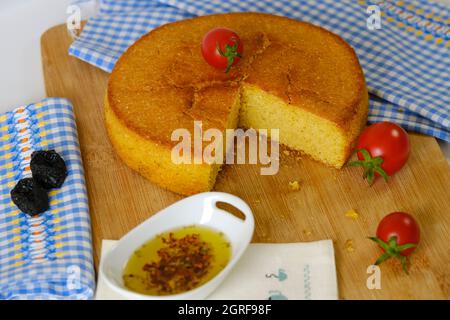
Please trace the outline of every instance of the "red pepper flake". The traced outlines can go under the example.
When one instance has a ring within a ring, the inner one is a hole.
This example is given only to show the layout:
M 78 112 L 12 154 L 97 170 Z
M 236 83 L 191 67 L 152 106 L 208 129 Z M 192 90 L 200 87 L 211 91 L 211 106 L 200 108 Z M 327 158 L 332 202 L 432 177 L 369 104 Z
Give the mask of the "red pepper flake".
M 212 249 L 211 245 L 201 240 L 200 234 L 191 234 L 177 239 L 172 232 L 168 238 L 162 236 L 162 241 L 165 246 L 157 251 L 159 259 L 158 261 L 145 264 L 143 269 L 147 274 L 148 287 L 155 289 L 162 295 L 174 294 L 184 292 L 192 289 L 199 285 L 202 278 L 207 274 L 210 269 L 212 260 Z

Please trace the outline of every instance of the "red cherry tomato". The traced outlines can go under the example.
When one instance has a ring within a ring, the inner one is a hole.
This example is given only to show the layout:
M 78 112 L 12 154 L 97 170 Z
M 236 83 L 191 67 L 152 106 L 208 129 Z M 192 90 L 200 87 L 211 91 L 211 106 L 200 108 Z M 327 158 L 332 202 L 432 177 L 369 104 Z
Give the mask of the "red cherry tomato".
M 207 63 L 217 69 L 224 70 L 228 73 L 231 67 L 235 65 L 239 61 L 242 56 L 243 50 L 243 45 L 238 35 L 233 31 L 227 28 L 214 28 L 207 33 L 203 38 L 201 46 L 202 54 Z
M 399 126 L 390 122 L 380 122 L 367 127 L 362 133 L 359 138 L 356 146 L 358 161 L 351 162 L 350 165 L 359 166 L 363 166 L 365 170 L 364 177 L 366 177 L 370 185 L 376 176 L 383 176 L 387 181 L 387 178 L 400 170 L 404 166 L 408 159 L 410 152 L 410 146 L 408 134 Z
M 393 212 L 384 217 L 380 222 L 377 229 L 376 237 L 369 238 L 376 242 L 381 247 L 384 252 L 379 258 L 375 264 L 379 264 L 392 257 L 400 260 L 405 271 L 407 272 L 406 265 L 406 256 L 410 255 L 416 248 L 420 240 L 420 229 L 414 218 L 409 214 L 402 212 Z

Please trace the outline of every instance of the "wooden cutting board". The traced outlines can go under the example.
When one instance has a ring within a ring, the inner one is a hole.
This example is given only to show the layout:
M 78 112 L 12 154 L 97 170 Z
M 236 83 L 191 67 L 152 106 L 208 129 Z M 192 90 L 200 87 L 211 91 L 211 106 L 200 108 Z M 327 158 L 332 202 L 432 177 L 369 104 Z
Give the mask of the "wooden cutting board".
M 303 242 L 327 239 L 334 240 L 340 299 L 450 299 L 450 172 L 449 167 L 434 138 L 411 134 L 412 153 L 407 165 L 387 183 L 379 180 L 371 187 L 361 178 L 362 172 L 359 168 L 330 169 L 307 158 L 282 154 L 280 170 L 276 176 L 261 176 L 257 165 L 225 166 L 218 178 L 215 190 L 235 194 L 249 203 L 255 214 L 256 226 L 253 242 Z M 66 54 L 72 40 L 63 24 L 49 30 L 41 37 L 42 57 L 47 96 L 67 97 L 73 102 L 76 118 L 89 195 L 96 265 L 98 266 L 102 239 L 118 239 L 134 227 L 161 209 L 183 197 L 162 189 L 146 180 L 123 164 L 112 149 L 105 130 L 103 114 L 103 99 L 109 74 Z M 421 227 L 422 237 L 420 245 L 411 258 L 410 275 L 405 275 L 396 261 L 389 261 L 381 266 L 381 289 L 367 289 L 366 284 L 368 266 L 374 262 L 380 251 L 367 237 L 375 234 L 377 224 L 381 218 L 392 211 L 404 211 L 415 215 Z M 350 209 L 355 209 L 359 214 L 359 218 L 354 220 L 344 215 Z M 289 189 L 289 181 L 299 181 L 301 190 L 293 191 Z M 353 251 L 346 247 L 348 240 L 353 241 Z

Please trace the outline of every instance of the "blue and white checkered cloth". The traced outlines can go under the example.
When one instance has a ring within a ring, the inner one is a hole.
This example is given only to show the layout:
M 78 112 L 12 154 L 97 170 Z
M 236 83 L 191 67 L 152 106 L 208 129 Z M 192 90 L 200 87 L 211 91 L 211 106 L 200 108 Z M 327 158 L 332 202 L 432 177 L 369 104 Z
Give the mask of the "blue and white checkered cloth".
M 71 103 L 67 99 L 55 98 L 47 98 L 38 103 L 22 106 L 10 112 L 0 115 L 0 184 L 2 188 L 0 194 L 0 299 L 89 299 L 93 297 L 95 283 L 93 263 L 90 220 L 88 209 L 88 202 L 74 116 Z M 62 187 L 49 192 L 50 209 L 36 217 L 31 217 L 21 212 L 11 201 L 10 191 L 21 178 L 32 176 L 29 165 L 31 153 L 40 149 L 55 149 L 65 161 L 68 171 L 68 175 Z
M 364 70 L 368 87 L 371 94 L 369 118 L 369 122 L 393 121 L 407 129 L 450 141 L 450 7 L 426 0 L 406 1 L 307 0 L 124 0 L 100 0 L 99 12 L 98 16 L 89 20 L 79 38 L 71 45 L 69 53 L 110 73 L 116 61 L 127 48 L 141 36 L 157 26 L 178 20 L 215 13 L 253 11 L 275 14 L 309 22 L 322 26 L 339 35 L 353 46 Z M 370 14 L 367 10 L 370 4 L 377 4 L 381 12 L 381 29 L 370 30 L 367 26 Z

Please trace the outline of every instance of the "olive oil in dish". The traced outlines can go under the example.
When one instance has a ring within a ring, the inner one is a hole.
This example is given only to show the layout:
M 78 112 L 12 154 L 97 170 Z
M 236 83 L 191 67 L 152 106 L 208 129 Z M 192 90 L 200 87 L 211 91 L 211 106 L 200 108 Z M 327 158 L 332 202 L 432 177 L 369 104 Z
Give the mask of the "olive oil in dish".
M 149 295 L 171 295 L 186 292 L 202 285 L 218 274 L 229 263 L 231 256 L 231 244 L 224 234 L 208 227 L 193 225 L 165 232 L 146 242 L 132 254 L 124 270 L 123 277 L 124 283 L 127 288 L 136 292 Z

